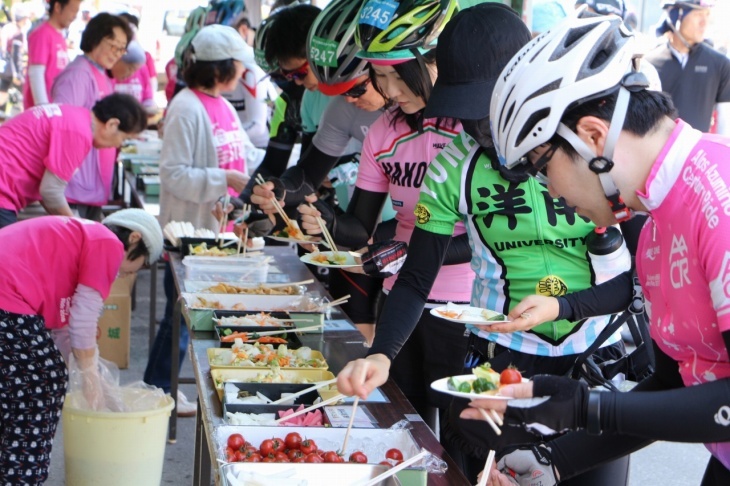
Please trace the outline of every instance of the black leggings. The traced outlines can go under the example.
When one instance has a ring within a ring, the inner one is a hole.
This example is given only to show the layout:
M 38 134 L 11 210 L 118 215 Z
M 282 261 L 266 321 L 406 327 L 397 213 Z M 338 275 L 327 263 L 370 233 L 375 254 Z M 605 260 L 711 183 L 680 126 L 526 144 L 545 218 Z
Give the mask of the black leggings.
M 481 472 L 490 448 L 497 451 L 509 445 L 538 442 L 541 438 L 521 428 L 515 427 L 502 427 L 502 436 L 497 436 L 486 422 L 460 419 L 459 415 L 468 405 L 469 400 L 456 398 L 452 402 L 445 420 L 441 441 L 447 451 L 460 467 L 469 480 L 476 484 L 476 476 Z M 577 355 L 550 357 L 525 354 L 504 347 L 472 335 L 469 340 L 468 363 L 462 373 L 471 373 L 471 368 L 488 361 L 496 371 L 501 371 L 511 365 L 519 369 L 526 378 L 539 374 L 567 375 L 571 370 Z M 560 483 L 573 486 L 587 485 L 594 486 L 620 486 L 628 484 L 629 456 L 613 461 L 582 475 Z M 619 343 L 601 348 L 594 355 L 601 361 L 618 358 L 624 354 L 623 344 Z
M 712 455 L 702 480 L 701 486 L 725 486 L 730 485 L 730 471 L 717 459 Z

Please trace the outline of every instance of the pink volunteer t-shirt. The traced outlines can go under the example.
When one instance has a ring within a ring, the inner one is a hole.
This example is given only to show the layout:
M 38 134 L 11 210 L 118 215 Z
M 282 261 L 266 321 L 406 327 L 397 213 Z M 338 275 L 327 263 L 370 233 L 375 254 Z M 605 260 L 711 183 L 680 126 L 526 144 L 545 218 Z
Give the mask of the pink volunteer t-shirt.
M 131 95 L 141 103 L 142 103 L 153 98 L 152 87 L 149 74 L 146 67 L 144 65 L 129 77 L 123 80 L 112 79 L 112 84 L 116 93 L 121 93 Z
M 34 107 L 12 118 L 0 127 L 0 208 L 18 211 L 33 202 L 41 199 L 39 191 L 41 181 L 46 169 L 64 181 L 68 181 L 81 164 L 92 147 L 93 139 L 90 111 L 84 108 L 67 105 L 47 104 Z
M 0 230 L 0 247 L 13 258 L 6 258 L 0 268 L 0 309 L 19 314 L 43 315 L 47 329 L 57 329 L 69 324 L 69 312 L 72 298 L 78 285 L 82 284 L 96 290 L 106 300 L 124 257 L 123 243 L 102 224 L 86 220 L 57 216 L 45 216 L 15 223 Z
M 426 120 L 424 124 L 424 133 L 420 134 L 410 129 L 406 123 L 400 121 L 394 129 L 391 122 L 393 112 L 386 112 L 371 125 L 363 144 L 356 186 L 363 190 L 390 194 L 397 221 L 395 240 L 409 242 L 415 225 L 414 210 L 419 198 L 420 189 L 430 162 L 461 130 L 460 124 L 451 127 L 442 122 L 440 127 L 436 130 L 435 119 Z M 469 302 L 474 274 L 468 262 L 463 264 L 442 266 L 429 296 L 429 300 L 442 301 Z M 385 279 L 383 287 L 389 291 L 397 279 L 397 275 Z M 460 222 L 455 226 L 454 237 L 466 232 L 463 223 Z
M 51 90 L 53 82 L 58 75 L 69 63 L 66 42 L 62 34 L 55 29 L 47 22 L 45 22 L 30 33 L 28 37 L 28 66 L 37 65 L 45 66 L 45 81 L 48 99 L 51 100 Z M 24 85 L 23 95 L 24 97 L 24 106 L 26 110 L 35 105 L 30 87 L 30 83 L 28 80 Z
M 222 97 L 214 97 L 196 90 L 192 90 L 204 106 L 212 125 L 213 131 L 213 142 L 216 150 L 219 168 L 230 170 L 236 170 L 246 173 L 245 151 L 239 119 L 229 102 Z M 238 196 L 237 192 L 229 187 L 229 192 L 233 197 Z

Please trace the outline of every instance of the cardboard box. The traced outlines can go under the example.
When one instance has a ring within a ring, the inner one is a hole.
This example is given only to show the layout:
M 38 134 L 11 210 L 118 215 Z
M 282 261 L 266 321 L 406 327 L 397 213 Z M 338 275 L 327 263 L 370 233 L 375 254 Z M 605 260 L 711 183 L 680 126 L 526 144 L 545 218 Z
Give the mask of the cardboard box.
M 116 279 L 107 298 L 104 303 L 104 310 L 98 322 L 97 333 L 97 343 L 99 348 L 100 356 L 105 359 L 113 362 L 121 369 L 125 369 L 129 366 L 131 323 L 131 292 L 136 275 L 132 274 Z

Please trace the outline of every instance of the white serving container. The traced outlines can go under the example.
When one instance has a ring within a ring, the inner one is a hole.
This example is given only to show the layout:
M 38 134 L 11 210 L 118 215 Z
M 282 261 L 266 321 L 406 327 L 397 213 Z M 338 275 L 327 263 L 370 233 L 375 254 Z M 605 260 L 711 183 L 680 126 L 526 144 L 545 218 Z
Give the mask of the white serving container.
M 186 256 L 183 260 L 183 264 L 186 268 L 186 278 L 190 280 L 205 281 L 248 282 L 253 283 L 266 282 L 269 270 L 268 257 L 259 256 L 247 257 L 232 256 L 224 257 Z
M 284 438 L 289 432 L 297 432 L 304 438 L 309 438 L 315 441 L 319 449 L 327 451 L 341 448 L 346 432 L 346 428 L 310 427 L 279 427 L 222 425 L 215 428 L 213 435 L 217 454 L 220 459 L 226 460 L 225 450 L 228 437 L 234 433 L 241 433 L 245 440 L 252 443 L 256 448 L 263 440 L 275 437 Z M 407 429 L 375 429 L 353 428 L 350 432 L 346 454 L 359 450 L 366 454 L 369 463 L 376 464 L 385 459 L 385 452 L 391 448 L 397 448 L 401 450 L 406 461 L 420 452 L 420 448 Z M 422 468 L 408 468 L 396 474 L 403 486 L 425 486 L 427 482 L 427 471 Z M 349 484 L 344 474 L 346 470 L 337 468 L 346 464 L 319 464 L 330 469 L 337 479 L 332 484 Z M 322 485 L 331 483 L 320 481 L 312 484 Z M 299 464 L 285 464 L 284 465 L 299 466 Z
M 331 485 L 344 486 L 354 486 L 362 484 L 386 471 L 387 467 L 380 465 L 346 463 L 340 464 L 306 463 L 231 463 L 220 466 L 221 484 L 225 486 L 237 486 L 237 483 L 229 482 L 227 472 L 239 473 L 243 471 L 260 475 L 267 475 L 280 474 L 289 471 L 295 472 L 294 479 L 306 481 L 307 486 Z M 397 474 L 379 483 L 378 486 L 398 486 L 402 485 Z M 270 484 L 274 486 L 281 484 L 281 480 L 272 477 Z

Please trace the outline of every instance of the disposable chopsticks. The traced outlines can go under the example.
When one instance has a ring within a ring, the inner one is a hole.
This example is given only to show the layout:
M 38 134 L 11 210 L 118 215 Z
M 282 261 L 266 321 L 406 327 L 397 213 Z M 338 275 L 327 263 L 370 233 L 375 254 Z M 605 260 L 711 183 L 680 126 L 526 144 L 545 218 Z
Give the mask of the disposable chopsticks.
M 284 221 L 287 226 L 293 226 L 292 222 L 281 206 L 277 200 L 275 196 L 271 198 L 271 199 L 277 211 Z M 260 174 L 258 174 L 256 180 L 257 183 L 261 185 L 265 184 L 266 182 Z
M 332 384 L 338 380 L 335 378 L 333 379 L 316 383 L 315 385 L 307 388 L 296 393 L 288 395 L 270 403 L 270 405 L 275 405 L 311 392 Z

